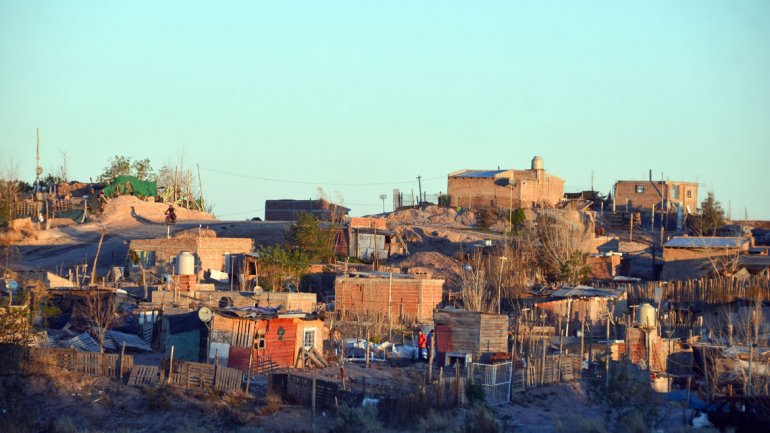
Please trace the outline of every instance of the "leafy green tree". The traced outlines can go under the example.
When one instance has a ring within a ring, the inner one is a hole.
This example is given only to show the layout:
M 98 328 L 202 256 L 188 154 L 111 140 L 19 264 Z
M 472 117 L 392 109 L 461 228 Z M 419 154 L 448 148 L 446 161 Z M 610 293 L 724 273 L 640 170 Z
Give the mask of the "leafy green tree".
M 300 213 L 297 217 L 297 221 L 291 226 L 288 236 L 289 241 L 292 246 L 301 251 L 308 257 L 311 262 L 327 262 L 334 257 L 333 244 L 334 237 L 336 233 L 336 226 L 333 224 L 327 228 L 322 226 L 320 221 L 312 215 L 308 213 Z
M 131 167 L 133 175 L 142 180 L 150 180 L 153 176 L 153 171 L 149 157 L 144 159 L 135 161 L 132 162 Z
M 697 233 L 704 236 L 714 236 L 718 228 L 725 224 L 724 211 L 721 206 L 720 202 L 716 201 L 713 192 L 709 192 L 706 199 L 701 204 L 701 216 L 696 228 Z
M 134 161 L 129 157 L 121 155 L 115 155 L 110 160 L 108 165 L 98 179 L 101 182 L 108 182 L 119 176 L 130 175 L 135 176 L 142 180 L 150 180 L 153 176 L 153 171 L 150 160 L 147 158 L 140 160 Z
M 298 286 L 301 278 L 307 271 L 309 263 L 309 259 L 306 253 L 302 251 L 286 245 L 277 245 L 275 246 L 263 246 L 259 248 L 259 267 L 260 281 L 262 286 L 272 291 L 281 291 L 284 287 L 284 283 L 292 283 Z

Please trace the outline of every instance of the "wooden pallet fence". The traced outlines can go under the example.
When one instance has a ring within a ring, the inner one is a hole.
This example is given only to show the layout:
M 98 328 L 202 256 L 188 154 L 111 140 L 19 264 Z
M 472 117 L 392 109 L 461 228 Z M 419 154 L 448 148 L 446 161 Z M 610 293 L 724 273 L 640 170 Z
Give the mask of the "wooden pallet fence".
M 148 386 L 157 385 L 159 380 L 159 367 L 155 366 L 140 365 L 132 367 L 128 381 L 128 385 L 133 386 Z
M 208 364 L 182 361 L 174 364 L 173 371 L 170 375 L 169 382 L 172 385 L 188 388 L 201 389 L 212 389 L 227 392 L 233 392 L 242 390 L 243 376 L 243 371 L 236 369 Z

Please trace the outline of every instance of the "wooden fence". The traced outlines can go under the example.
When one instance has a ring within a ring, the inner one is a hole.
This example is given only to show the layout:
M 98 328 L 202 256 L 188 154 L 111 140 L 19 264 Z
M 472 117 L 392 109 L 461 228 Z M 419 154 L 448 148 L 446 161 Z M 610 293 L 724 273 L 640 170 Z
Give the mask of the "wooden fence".
M 763 277 L 754 277 L 746 280 L 722 278 L 676 281 L 663 284 L 659 282 L 647 282 L 630 286 L 627 293 L 628 301 L 631 305 L 643 302 L 654 302 L 655 287 L 662 288 L 662 299 L 678 304 L 689 304 L 693 305 L 706 304 L 720 304 L 729 303 L 739 300 L 763 300 L 770 299 L 770 280 Z
M 63 349 L 33 348 L 9 345 L 3 345 L 0 349 L 0 363 L 3 367 L 0 372 L 8 374 L 17 374 L 29 363 L 53 366 L 69 371 L 80 372 L 88 374 L 120 378 L 126 377 L 133 367 L 133 355 L 78 352 L 74 349 Z
M 527 388 L 562 382 L 567 382 L 577 380 L 582 376 L 582 363 L 580 355 L 548 355 L 543 359 L 537 359 L 530 363 L 526 369 L 517 370 L 513 373 L 515 378 L 517 372 L 526 371 L 526 388 L 517 387 L 513 387 L 514 392 L 520 392 Z M 519 377 L 519 386 L 522 380 Z M 514 385 L 516 384 L 516 380 L 514 380 Z
M 183 361 L 174 364 L 168 375 L 168 384 L 188 388 L 215 390 L 225 392 L 233 392 L 242 390 L 244 372 L 236 369 L 210 364 Z

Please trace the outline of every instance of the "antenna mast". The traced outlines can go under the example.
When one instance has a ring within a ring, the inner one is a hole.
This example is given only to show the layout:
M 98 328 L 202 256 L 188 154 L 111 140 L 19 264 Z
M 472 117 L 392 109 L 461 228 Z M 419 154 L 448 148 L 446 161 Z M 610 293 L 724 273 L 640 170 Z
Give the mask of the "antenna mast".
M 35 183 L 38 184 L 39 182 L 39 178 L 43 171 L 43 170 L 40 164 L 40 139 L 39 128 L 37 128 L 37 134 L 36 157 L 36 174 Z

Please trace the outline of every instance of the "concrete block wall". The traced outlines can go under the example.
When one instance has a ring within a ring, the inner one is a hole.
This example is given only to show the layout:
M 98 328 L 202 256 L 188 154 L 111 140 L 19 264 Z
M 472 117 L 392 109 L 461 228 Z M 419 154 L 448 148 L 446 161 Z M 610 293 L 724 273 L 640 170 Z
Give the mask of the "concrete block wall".
M 618 181 L 615 185 L 616 210 L 624 210 L 627 202 L 630 209 L 652 209 L 653 205 L 657 209 L 661 209 L 661 193 L 664 205 L 673 207 L 678 203 L 682 203 L 683 207 L 689 207 L 691 212 L 696 212 L 698 205 L 698 187 L 697 183 L 674 181 Z M 673 189 L 676 185 L 679 189 L 678 197 L 674 198 Z M 641 186 L 644 188 L 643 192 L 637 192 L 637 186 Z
M 341 276 L 335 282 L 335 309 L 345 315 L 371 313 L 386 314 L 390 311 L 395 324 L 401 321 L 402 316 L 405 323 L 409 323 L 413 321 L 424 322 L 432 320 L 432 311 L 442 302 L 444 280 L 438 279 L 419 279 L 393 278 L 391 283 L 389 296 L 389 278 L 361 278 Z M 389 310 L 389 297 L 391 301 Z

